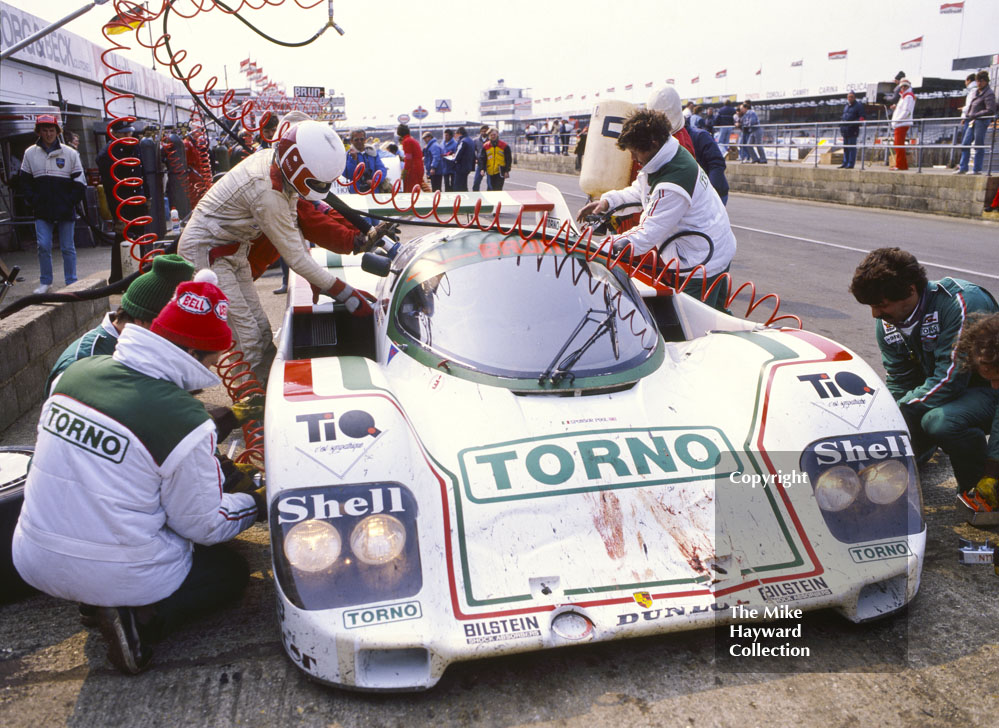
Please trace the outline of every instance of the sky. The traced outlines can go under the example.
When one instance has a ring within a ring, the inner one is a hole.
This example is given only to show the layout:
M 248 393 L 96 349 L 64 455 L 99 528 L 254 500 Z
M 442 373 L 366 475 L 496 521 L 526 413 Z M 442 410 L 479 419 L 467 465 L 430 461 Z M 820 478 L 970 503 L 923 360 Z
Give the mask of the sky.
M 432 109 L 436 99 L 448 98 L 457 117 L 476 119 L 480 92 L 501 78 L 511 87 L 528 88 L 536 103 L 537 114 L 589 109 L 596 96 L 643 103 L 649 92 L 646 82 L 660 88 L 671 77 L 682 97 L 776 90 L 891 79 L 902 69 L 915 81 L 922 76 L 963 78 L 966 72 L 951 72 L 951 58 L 999 53 L 999 0 L 965 0 L 964 13 L 940 14 L 941 0 L 838 0 L 829 3 L 812 0 L 717 0 L 707 3 L 631 0 L 555 2 L 532 0 L 456 4 L 426 0 L 333 0 L 334 20 L 346 31 L 343 37 L 330 28 L 316 43 L 292 50 L 266 41 L 217 8 L 188 19 L 196 0 L 178 0 L 168 22 L 173 46 L 188 49 L 189 59 L 205 66 L 194 86 L 214 73 L 237 89 L 248 85 L 238 72 L 240 59 L 251 58 L 272 78 L 291 86 L 322 86 L 346 97 L 350 123 L 385 124 L 421 105 L 431 110 L 430 122 L 440 118 Z M 281 41 L 303 41 L 327 23 L 328 7 L 324 0 L 308 10 L 298 6 L 315 0 L 252 0 L 254 5 L 278 5 L 240 11 L 244 17 Z M 106 44 L 99 28 L 115 14 L 112 0 L 64 27 L 97 43 Z M 5 0 L 51 22 L 88 3 L 83 0 Z M 150 53 L 129 33 L 114 37 L 135 48 L 125 55 L 151 64 Z M 921 47 L 902 51 L 901 43 L 923 36 Z M 829 60 L 828 53 L 847 50 L 847 60 Z M 153 24 L 154 37 L 162 34 L 162 19 Z

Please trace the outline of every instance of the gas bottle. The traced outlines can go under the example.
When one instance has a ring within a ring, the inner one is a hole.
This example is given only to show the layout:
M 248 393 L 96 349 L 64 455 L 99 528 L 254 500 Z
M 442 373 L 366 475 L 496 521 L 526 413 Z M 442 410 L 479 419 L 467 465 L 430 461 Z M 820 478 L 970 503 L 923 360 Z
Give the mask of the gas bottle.
M 625 188 L 630 184 L 630 176 L 632 161 L 630 153 L 617 149 L 616 144 L 624 119 L 637 108 L 634 104 L 616 99 L 596 104 L 593 110 L 581 167 L 580 184 L 581 190 L 595 199 L 607 191 Z
M 180 233 L 181 229 L 180 222 L 180 218 L 178 212 L 176 208 L 171 208 L 170 215 L 171 229 L 173 233 Z

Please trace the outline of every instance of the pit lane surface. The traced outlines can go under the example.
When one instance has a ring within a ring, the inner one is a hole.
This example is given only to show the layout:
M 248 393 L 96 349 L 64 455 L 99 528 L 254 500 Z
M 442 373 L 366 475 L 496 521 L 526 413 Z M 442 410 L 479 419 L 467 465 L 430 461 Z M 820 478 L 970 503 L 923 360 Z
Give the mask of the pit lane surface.
M 833 613 L 808 614 L 801 623 L 813 656 L 802 664 L 715 660 L 715 632 L 706 630 L 453 665 L 432 692 L 408 695 L 347 693 L 308 682 L 284 654 L 277 625 L 266 530 L 256 525 L 235 542 L 255 573 L 241 604 L 182 630 L 157 648 L 152 669 L 137 678 L 121 677 L 106 661 L 101 637 L 78 626 L 75 606 L 40 595 L 0 609 L 0 725 L 147 726 L 210 726 L 625 725 L 756 726 L 851 725 L 992 726 L 999 711 L 999 635 L 994 624 L 999 608 L 999 580 L 989 567 L 956 564 L 957 535 L 983 540 L 989 534 L 962 524 L 951 505 L 954 485 L 947 462 L 939 456 L 922 471 L 929 535 L 921 591 L 906 614 L 868 625 L 852 625 Z M 782 312 L 799 314 L 807 326 L 848 346 L 880 369 L 868 309 L 853 302 L 846 290 L 853 270 L 865 251 L 887 244 L 904 246 L 922 259 L 974 271 L 960 276 L 999 291 L 999 231 L 993 224 L 732 194 L 728 207 L 740 245 L 732 270 L 737 281 L 754 280 L 760 293 L 782 293 Z M 509 184 L 514 189 L 544 178 L 564 190 L 573 211 L 583 203 L 574 178 L 514 171 Z M 257 283 L 275 329 L 279 324 L 285 297 L 270 294 L 280 281 L 271 272 Z M 33 422 L 21 427 L 18 443 L 33 437 Z M 931 279 L 948 273 L 940 268 L 928 267 Z M 221 402 L 221 392 L 207 394 Z

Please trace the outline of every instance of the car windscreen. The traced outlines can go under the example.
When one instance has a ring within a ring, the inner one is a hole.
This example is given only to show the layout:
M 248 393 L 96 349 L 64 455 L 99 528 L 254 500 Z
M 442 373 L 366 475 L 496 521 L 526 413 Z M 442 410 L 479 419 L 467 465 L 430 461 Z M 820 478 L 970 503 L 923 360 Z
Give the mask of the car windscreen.
M 405 283 L 399 289 L 395 311 L 395 325 L 406 336 L 436 356 L 481 373 L 510 378 L 548 380 L 552 383 L 623 372 L 647 361 L 658 343 L 658 333 L 645 307 L 627 278 L 575 254 L 567 254 L 556 245 L 546 251 L 539 243 L 504 240 L 500 235 L 479 233 L 436 247 L 418 256 L 404 273 Z

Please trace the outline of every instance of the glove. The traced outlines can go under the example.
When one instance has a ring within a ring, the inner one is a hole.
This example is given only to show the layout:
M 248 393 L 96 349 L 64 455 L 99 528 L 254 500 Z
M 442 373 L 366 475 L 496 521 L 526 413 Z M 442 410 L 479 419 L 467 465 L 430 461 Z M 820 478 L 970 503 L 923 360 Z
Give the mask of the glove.
M 999 481 L 994 477 L 985 476 L 978 481 L 974 491 L 994 510 L 999 509 Z
M 229 461 L 228 467 L 223 466 L 223 471 L 226 475 L 222 488 L 224 493 L 243 493 L 252 494 L 260 487 L 256 478 L 260 471 L 249 463 L 235 463 Z
M 400 232 L 399 224 L 386 221 L 381 223 L 376 226 L 369 229 L 367 233 L 358 233 L 355 237 L 353 243 L 353 250 L 354 254 L 369 252 L 377 247 L 383 237 L 388 237 L 397 243 Z
M 249 493 L 252 496 L 257 507 L 257 522 L 266 522 L 268 517 L 266 498 L 266 486 L 261 486 Z
M 343 303 L 349 313 L 358 317 L 366 317 L 374 314 L 370 303 L 376 299 L 369 293 L 359 289 L 355 289 L 338 278 L 333 286 L 329 289 L 328 294 L 338 302 Z
M 251 420 L 262 420 L 264 416 L 265 396 L 261 394 L 246 397 L 234 403 L 231 409 L 238 423 L 242 425 Z

